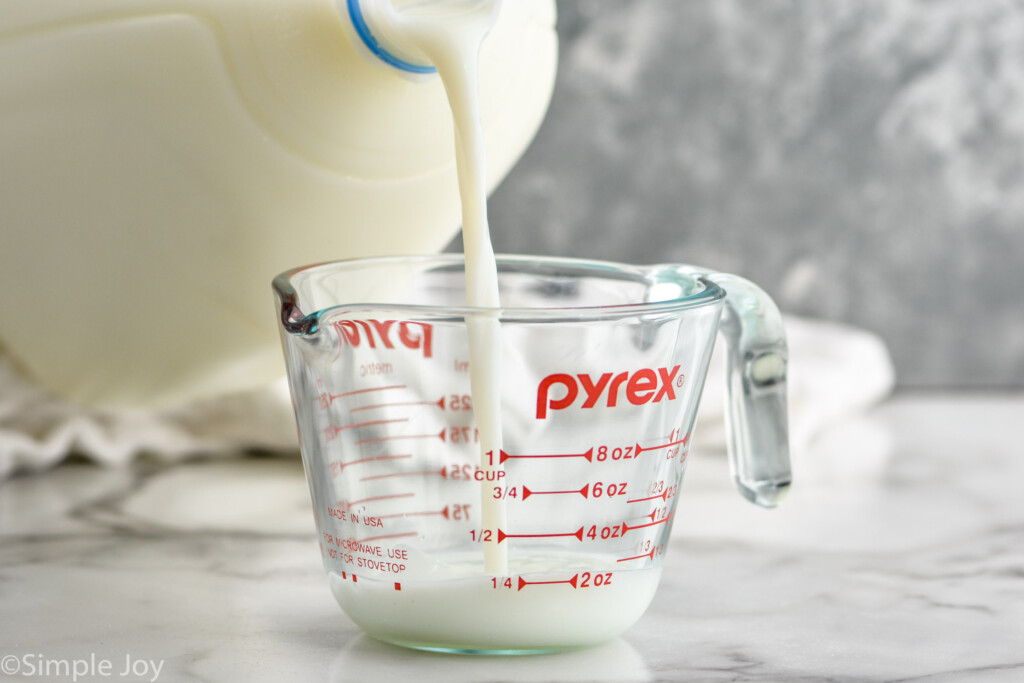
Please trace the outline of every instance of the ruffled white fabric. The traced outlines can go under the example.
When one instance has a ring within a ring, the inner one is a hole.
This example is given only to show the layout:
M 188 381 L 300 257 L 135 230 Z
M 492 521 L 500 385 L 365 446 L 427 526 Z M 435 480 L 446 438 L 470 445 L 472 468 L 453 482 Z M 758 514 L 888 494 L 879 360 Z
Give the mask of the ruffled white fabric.
M 8 357 L 0 356 L 0 480 L 18 470 L 38 471 L 54 466 L 70 455 L 79 455 L 103 465 L 125 465 L 141 454 L 171 461 L 190 456 L 237 453 L 241 449 L 297 450 L 296 431 L 287 385 L 283 378 L 262 391 L 228 396 L 169 411 L 130 410 L 92 410 L 80 408 L 59 400 L 36 387 L 21 374 Z
M 825 428 L 864 411 L 890 394 L 895 386 L 895 372 L 887 347 L 878 336 L 863 330 L 845 325 L 786 316 L 785 325 L 789 350 L 788 380 L 791 451 L 802 453 Z M 694 448 L 704 452 L 715 450 L 725 452 L 726 434 L 724 410 L 725 402 L 725 346 L 720 339 L 716 345 L 701 401 L 694 439 Z
M 0 354 L 0 479 L 20 470 L 39 471 L 53 466 L 73 454 L 107 465 L 124 465 L 142 454 L 172 461 L 190 456 L 228 454 L 244 449 L 297 450 L 297 438 L 287 386 L 283 378 L 262 391 L 224 397 L 171 411 L 109 410 L 85 410 L 55 399 L 26 380 L 9 358 Z M 894 387 L 893 365 L 883 342 L 873 334 L 843 325 L 789 317 L 785 320 L 790 350 L 790 434 L 793 451 L 801 451 L 825 426 L 861 411 L 885 397 Z M 724 350 L 719 342 L 710 369 L 696 429 L 695 447 L 704 452 L 724 449 Z

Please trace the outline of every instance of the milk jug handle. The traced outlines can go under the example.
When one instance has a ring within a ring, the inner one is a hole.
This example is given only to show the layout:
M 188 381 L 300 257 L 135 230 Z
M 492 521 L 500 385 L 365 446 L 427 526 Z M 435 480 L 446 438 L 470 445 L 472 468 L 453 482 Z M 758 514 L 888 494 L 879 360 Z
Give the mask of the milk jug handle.
M 752 502 L 765 507 L 774 507 L 781 500 L 791 482 L 788 430 L 787 383 L 788 354 L 784 328 L 778 308 L 766 293 L 748 280 L 729 274 L 707 273 L 705 277 L 719 285 L 726 293 L 720 329 L 728 345 L 726 408 L 727 443 L 733 479 L 742 495 Z

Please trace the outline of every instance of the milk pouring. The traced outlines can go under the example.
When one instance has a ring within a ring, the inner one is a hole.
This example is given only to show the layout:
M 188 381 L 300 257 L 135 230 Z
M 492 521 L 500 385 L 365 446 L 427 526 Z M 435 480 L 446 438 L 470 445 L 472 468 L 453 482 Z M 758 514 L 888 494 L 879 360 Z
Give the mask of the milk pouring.
M 279 340 L 266 318 L 265 278 L 295 263 L 378 254 L 432 252 L 443 248 L 461 222 L 451 140 L 451 113 L 439 78 L 416 79 L 367 57 L 345 9 L 333 0 L 37 0 L 7 4 L 0 16 L 0 220 L 5 235 L 0 255 L 0 287 L 11 294 L 0 303 L 0 344 L 41 386 L 66 399 L 89 405 L 167 406 L 261 386 L 280 373 Z M 503 177 L 532 137 L 544 114 L 552 88 L 556 55 L 552 0 L 517 0 L 504 7 L 481 52 L 481 110 L 491 188 Z
M 415 648 L 482 653 L 540 652 L 591 645 L 614 637 L 638 619 L 654 596 L 685 466 L 697 404 L 720 316 L 730 347 L 730 455 L 739 492 L 755 503 L 774 507 L 790 483 L 785 414 L 786 348 L 778 311 L 764 293 L 744 280 L 682 265 L 644 268 L 547 258 L 494 257 L 488 238 L 479 129 L 475 120 L 474 52 L 494 15 L 491 0 L 390 3 L 385 0 L 351 1 L 367 11 L 372 30 L 415 63 L 417 56 L 438 67 L 453 107 L 466 247 L 465 257 L 357 260 L 295 269 L 274 279 L 288 371 L 326 570 L 335 596 L 350 617 L 374 637 Z
M 453 114 L 457 171 L 462 210 L 462 232 L 465 251 L 466 304 L 474 308 L 497 309 L 500 303 L 495 257 L 490 239 L 486 202 L 486 152 L 481 124 L 478 57 L 483 40 L 492 29 L 501 7 L 500 0 L 451 0 L 397 3 L 362 0 L 367 8 L 384 12 L 376 15 L 373 24 L 398 45 L 422 54 L 437 70 L 444 85 Z M 472 409 L 479 435 L 481 455 L 501 451 L 500 380 L 501 336 L 497 315 L 479 314 L 467 318 Z M 480 504 L 482 524 L 487 527 L 504 527 L 505 507 L 483 488 Z M 506 547 L 496 544 L 485 544 L 483 548 L 484 570 L 490 574 L 503 575 L 507 573 Z M 479 465 L 495 479 L 502 470 L 501 463 L 482 456 Z M 358 6 L 361 0 L 348 0 L 351 5 Z

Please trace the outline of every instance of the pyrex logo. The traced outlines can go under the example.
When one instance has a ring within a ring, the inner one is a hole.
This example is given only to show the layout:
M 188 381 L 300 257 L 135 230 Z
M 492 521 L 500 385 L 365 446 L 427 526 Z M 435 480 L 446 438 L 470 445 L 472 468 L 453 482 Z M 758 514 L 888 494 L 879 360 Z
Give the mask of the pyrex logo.
M 396 340 L 408 349 L 421 350 L 424 358 L 432 358 L 433 325 L 425 323 L 389 320 L 385 321 L 371 320 L 343 320 L 332 323 L 337 333 L 340 347 L 347 345 L 355 347 L 360 345 L 364 338 L 369 347 L 376 348 L 379 343 L 383 348 L 394 349 Z
M 593 408 L 603 399 L 607 407 L 616 407 L 621 389 L 626 401 L 633 405 L 640 405 L 676 399 L 675 388 L 682 386 L 684 376 L 679 373 L 680 365 L 670 368 L 644 368 L 633 372 L 605 373 L 596 379 L 590 374 L 553 373 L 542 379 L 537 389 L 537 419 L 547 419 L 549 410 L 563 410 L 573 405 L 583 392 L 582 409 Z

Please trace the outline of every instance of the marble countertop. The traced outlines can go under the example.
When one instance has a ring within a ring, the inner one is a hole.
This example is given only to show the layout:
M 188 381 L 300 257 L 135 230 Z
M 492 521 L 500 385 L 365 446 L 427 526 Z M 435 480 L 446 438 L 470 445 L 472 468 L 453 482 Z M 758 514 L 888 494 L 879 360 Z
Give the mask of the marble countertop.
M 250 457 L 162 466 L 146 462 L 125 470 L 70 463 L 44 475 L 15 477 L 0 487 L 0 680 L 345 681 L 971 680 L 1016 681 L 1024 678 L 1024 462 L 1021 451 L 1024 396 L 903 396 L 832 429 L 795 460 L 796 480 L 791 496 L 775 512 L 753 508 L 733 493 L 723 458 L 701 452 L 697 434 L 661 585 L 648 614 L 621 638 L 602 647 L 552 656 L 474 657 L 417 653 L 379 643 L 361 634 L 333 602 L 320 563 L 306 486 L 299 459 Z

